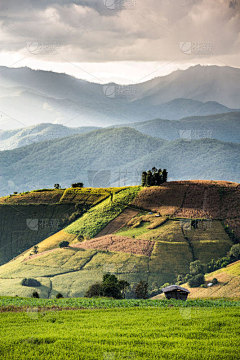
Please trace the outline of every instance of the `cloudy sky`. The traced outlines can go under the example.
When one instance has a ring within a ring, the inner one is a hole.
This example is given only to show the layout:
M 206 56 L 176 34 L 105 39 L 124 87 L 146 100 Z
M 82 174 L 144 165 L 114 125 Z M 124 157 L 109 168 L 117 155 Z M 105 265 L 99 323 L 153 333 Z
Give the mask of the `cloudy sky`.
M 240 67 L 240 0 L 88 0 L 84 1 L 62 0 L 0 0 L 0 11 L 1 50 L 0 65 L 11 67 L 28 67 L 67 73 L 83 79 L 100 83 L 115 81 L 119 83 L 132 83 L 145 81 L 154 77 L 167 74 L 179 68 L 184 69 L 196 64 Z

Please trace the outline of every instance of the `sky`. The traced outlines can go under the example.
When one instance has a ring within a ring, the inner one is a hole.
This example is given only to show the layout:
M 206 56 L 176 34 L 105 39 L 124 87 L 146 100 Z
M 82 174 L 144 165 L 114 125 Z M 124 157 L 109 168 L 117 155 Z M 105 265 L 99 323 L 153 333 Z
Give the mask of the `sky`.
M 240 67 L 240 0 L 90 0 L 86 1 L 58 0 L 0 0 L 0 18 L 1 44 L 0 65 L 11 67 L 27 67 L 58 72 L 63 72 L 88 81 L 100 83 L 116 82 L 120 84 L 127 84 L 143 82 L 152 78 L 168 74 L 177 69 L 185 69 L 196 64 Z

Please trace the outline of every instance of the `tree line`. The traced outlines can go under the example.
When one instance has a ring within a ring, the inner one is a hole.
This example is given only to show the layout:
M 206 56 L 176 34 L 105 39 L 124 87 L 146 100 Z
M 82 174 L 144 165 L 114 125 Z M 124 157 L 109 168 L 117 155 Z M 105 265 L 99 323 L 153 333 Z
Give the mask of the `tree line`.
M 158 169 L 155 167 L 153 167 L 152 170 L 150 170 L 142 172 L 142 186 L 158 186 L 162 184 L 163 183 L 167 182 L 167 179 L 168 173 L 166 169 Z

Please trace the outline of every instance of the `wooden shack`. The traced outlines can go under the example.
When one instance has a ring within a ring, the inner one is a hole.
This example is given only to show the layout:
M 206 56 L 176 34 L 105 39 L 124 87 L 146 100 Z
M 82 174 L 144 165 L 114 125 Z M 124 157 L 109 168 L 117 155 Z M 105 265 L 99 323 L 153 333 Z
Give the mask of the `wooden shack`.
M 167 287 L 162 289 L 163 293 L 164 293 L 166 298 L 169 299 L 174 298 L 172 299 L 183 300 L 187 300 L 188 295 L 190 292 L 189 290 L 184 288 L 177 285 L 171 285 Z

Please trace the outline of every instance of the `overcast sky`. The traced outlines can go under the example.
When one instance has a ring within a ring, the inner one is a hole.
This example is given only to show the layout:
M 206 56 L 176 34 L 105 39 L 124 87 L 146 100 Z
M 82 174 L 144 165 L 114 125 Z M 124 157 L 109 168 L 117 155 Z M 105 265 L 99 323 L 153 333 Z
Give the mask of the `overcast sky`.
M 80 78 L 101 83 L 112 81 L 123 83 L 141 82 L 159 76 L 167 74 L 179 68 L 184 69 L 195 64 L 240 67 L 240 0 L 114 0 L 89 0 L 85 1 L 59 0 L 1 0 L 0 5 L 1 52 L 0 65 L 12 67 L 21 67 L 26 66 L 36 69 L 44 69 L 67 73 Z

